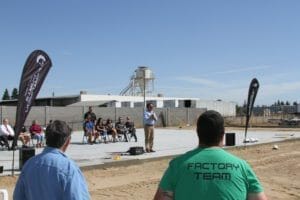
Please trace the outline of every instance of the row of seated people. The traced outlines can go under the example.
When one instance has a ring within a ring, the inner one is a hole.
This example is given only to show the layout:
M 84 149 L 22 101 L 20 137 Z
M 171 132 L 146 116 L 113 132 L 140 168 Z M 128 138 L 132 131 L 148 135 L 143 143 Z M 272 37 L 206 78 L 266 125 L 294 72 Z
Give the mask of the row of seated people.
M 37 120 L 33 120 L 32 124 L 29 128 L 29 134 L 25 126 L 23 126 L 19 135 L 18 138 L 22 143 L 22 147 L 28 147 L 32 138 L 37 140 L 36 146 L 37 148 L 42 147 L 43 142 L 44 138 L 44 135 L 42 127 L 38 124 Z M 2 125 L 0 127 L 0 146 L 2 146 L 6 147 L 10 150 L 14 148 L 13 146 L 9 146 L 9 141 L 13 141 L 15 137 L 15 133 L 13 128 L 12 127 L 9 123 L 9 119 L 5 118 L 4 117 Z
M 87 116 L 83 126 L 85 134 L 88 138 L 88 143 L 91 144 L 96 143 L 96 142 L 99 137 L 103 138 L 103 139 L 106 144 L 109 140 L 110 135 L 112 137 L 112 141 L 115 142 L 120 141 L 122 137 L 124 139 L 123 140 L 127 142 L 133 137 L 137 143 L 137 140 L 136 131 L 133 120 L 132 122 L 128 116 L 125 123 L 122 118 L 123 117 L 119 117 L 117 122 L 114 124 L 111 119 L 107 119 L 105 122 L 101 117 L 97 119 L 96 123 L 93 121 L 91 116 Z

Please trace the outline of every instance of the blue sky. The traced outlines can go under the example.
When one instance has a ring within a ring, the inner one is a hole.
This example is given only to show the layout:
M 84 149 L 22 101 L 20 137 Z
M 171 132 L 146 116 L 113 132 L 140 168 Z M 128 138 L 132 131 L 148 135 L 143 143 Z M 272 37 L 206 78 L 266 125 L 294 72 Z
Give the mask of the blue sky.
M 80 89 L 92 94 L 118 94 L 129 82 L 130 77 L 139 65 L 149 66 L 155 74 L 155 92 L 174 97 L 194 97 L 213 100 L 219 99 L 236 102 L 241 105 L 247 97 L 248 88 L 252 78 L 256 77 L 261 82 L 256 104 L 271 104 L 279 99 L 285 101 L 300 101 L 300 0 L 254 0 L 250 1 L 230 0 L 154 0 L 150 1 L 142 0 L 80 0 L 66 1 L 56 0 L 46 1 L 28 0 L 24 1 L 4 0 L 0 2 L 0 66 L 2 71 L 0 81 L 0 96 L 6 87 L 11 91 L 14 87 L 18 87 L 22 69 L 27 56 L 35 49 L 41 49 L 47 52 L 52 59 L 53 65 L 38 96 L 62 95 L 79 94 Z

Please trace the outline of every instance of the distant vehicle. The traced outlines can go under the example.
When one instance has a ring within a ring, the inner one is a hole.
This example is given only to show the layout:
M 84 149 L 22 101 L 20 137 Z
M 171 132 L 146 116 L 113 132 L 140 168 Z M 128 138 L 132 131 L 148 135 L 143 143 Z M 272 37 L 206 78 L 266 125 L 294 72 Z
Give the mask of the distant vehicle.
M 291 118 L 293 119 L 287 119 L 283 120 L 278 124 L 281 125 L 296 126 L 300 125 L 300 119 L 296 118 Z

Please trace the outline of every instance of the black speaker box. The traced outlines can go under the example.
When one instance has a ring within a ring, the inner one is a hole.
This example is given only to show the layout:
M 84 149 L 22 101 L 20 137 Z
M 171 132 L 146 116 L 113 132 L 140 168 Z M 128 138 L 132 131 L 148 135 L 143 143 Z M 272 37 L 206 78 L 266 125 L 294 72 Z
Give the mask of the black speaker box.
M 225 145 L 228 146 L 235 146 L 235 133 L 226 133 L 225 136 Z
M 137 147 L 130 147 L 129 152 L 130 155 L 140 155 L 144 153 L 144 148 L 140 146 L 135 146 Z
M 21 148 L 19 151 L 19 169 L 21 170 L 24 165 L 26 161 L 35 155 L 35 149 L 33 148 Z

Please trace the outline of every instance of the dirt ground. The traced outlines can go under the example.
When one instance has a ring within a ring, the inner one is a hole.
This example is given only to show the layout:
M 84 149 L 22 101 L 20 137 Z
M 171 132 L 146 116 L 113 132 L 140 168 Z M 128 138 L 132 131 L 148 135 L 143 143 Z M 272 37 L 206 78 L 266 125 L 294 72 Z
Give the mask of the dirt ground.
M 278 200 L 300 200 L 300 139 L 275 143 L 279 146 L 279 150 L 272 150 L 274 143 L 258 145 L 245 148 L 233 148 L 228 151 L 247 160 L 253 168 L 263 184 L 265 191 L 269 199 Z M 160 179 L 170 160 L 171 159 L 163 159 L 154 161 L 146 161 L 140 164 L 132 165 L 121 167 L 112 167 L 104 169 L 100 169 L 84 170 L 84 174 L 87 180 L 92 199 L 111 200 L 124 200 L 128 199 L 139 200 L 148 200 L 152 199 L 157 188 Z M 12 193 L 17 177 L 0 177 L 0 188 L 7 188 L 9 191 L 9 197 L 12 197 Z

